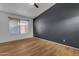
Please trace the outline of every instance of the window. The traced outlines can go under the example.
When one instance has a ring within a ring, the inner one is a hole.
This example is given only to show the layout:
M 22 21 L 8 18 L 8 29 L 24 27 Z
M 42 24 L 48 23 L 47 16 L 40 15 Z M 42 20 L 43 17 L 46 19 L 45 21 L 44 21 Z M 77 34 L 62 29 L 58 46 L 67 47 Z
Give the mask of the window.
M 9 32 L 12 34 L 21 34 L 28 33 L 28 21 L 16 19 L 14 18 L 8 18 L 10 19 L 9 22 Z
M 28 31 L 28 21 L 22 21 L 21 19 L 20 24 L 20 32 L 21 34 L 29 32 Z

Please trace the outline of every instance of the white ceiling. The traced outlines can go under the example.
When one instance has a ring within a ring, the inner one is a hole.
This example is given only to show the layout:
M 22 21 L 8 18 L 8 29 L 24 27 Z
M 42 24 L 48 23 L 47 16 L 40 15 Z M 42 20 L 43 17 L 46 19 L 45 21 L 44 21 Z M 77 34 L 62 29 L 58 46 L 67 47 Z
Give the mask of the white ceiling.
M 34 18 L 41 14 L 42 13 L 55 4 L 56 3 L 38 3 L 39 8 L 34 7 L 36 6 L 31 5 L 28 3 L 0 3 L 0 11 L 2 11 L 12 13 L 19 15 L 25 16 L 30 18 Z

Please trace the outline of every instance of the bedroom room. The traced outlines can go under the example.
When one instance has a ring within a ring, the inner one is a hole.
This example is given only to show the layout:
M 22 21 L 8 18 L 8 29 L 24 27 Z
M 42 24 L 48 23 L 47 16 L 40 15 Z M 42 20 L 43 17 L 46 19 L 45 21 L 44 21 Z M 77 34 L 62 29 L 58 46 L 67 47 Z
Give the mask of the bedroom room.
M 0 56 L 79 56 L 79 3 L 0 3 Z

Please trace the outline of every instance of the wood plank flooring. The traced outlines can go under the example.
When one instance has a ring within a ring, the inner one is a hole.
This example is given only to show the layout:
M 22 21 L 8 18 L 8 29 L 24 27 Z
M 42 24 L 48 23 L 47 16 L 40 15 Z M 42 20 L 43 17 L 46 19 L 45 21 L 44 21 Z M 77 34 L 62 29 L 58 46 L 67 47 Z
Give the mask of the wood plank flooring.
M 34 37 L 35 38 L 31 38 L 20 40 L 10 42 L 2 43 L 0 45 L 0 55 L 5 56 L 79 56 L 79 50 L 75 49 L 65 46 L 57 44 L 54 42 L 49 41 L 42 39 Z

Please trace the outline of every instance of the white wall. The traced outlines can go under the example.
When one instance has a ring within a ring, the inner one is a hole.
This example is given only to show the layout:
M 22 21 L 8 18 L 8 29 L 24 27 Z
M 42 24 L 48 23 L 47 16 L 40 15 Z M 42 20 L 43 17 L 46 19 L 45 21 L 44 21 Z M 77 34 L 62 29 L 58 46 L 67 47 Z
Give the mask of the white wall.
M 2 12 L 0 12 L 0 43 L 11 41 L 15 40 L 19 40 L 25 38 L 33 37 L 33 20 L 32 19 L 21 16 L 18 16 L 13 14 Z M 18 17 L 22 19 L 29 20 L 29 33 L 24 34 L 20 35 L 11 35 L 9 32 L 9 21 L 8 16 L 14 17 Z

